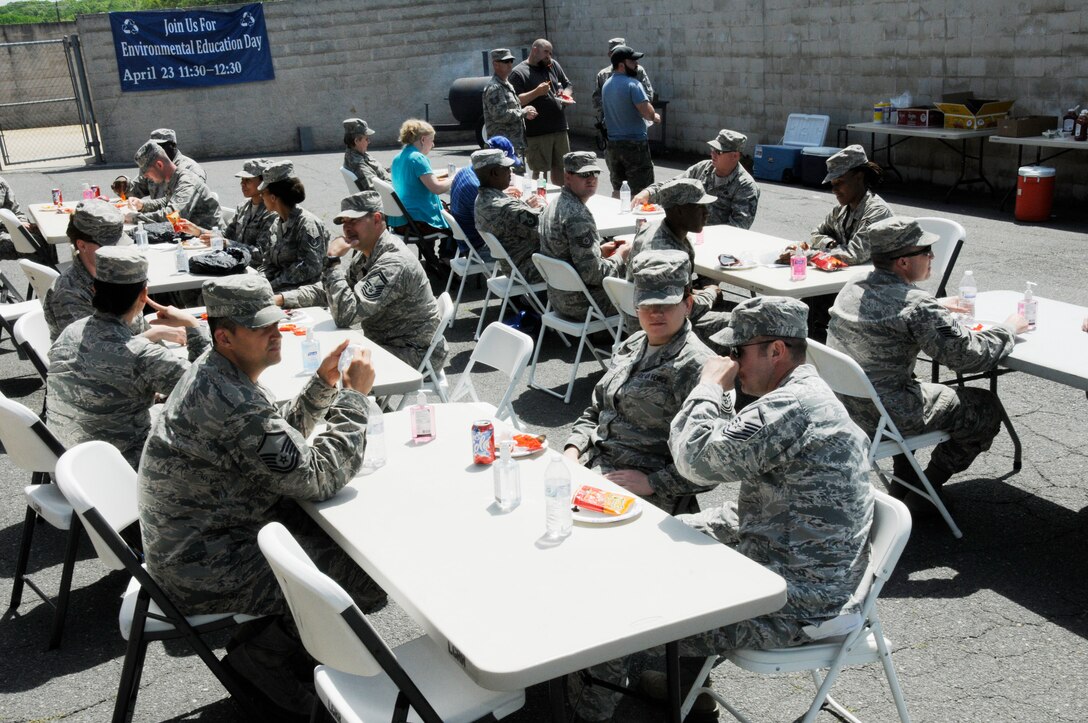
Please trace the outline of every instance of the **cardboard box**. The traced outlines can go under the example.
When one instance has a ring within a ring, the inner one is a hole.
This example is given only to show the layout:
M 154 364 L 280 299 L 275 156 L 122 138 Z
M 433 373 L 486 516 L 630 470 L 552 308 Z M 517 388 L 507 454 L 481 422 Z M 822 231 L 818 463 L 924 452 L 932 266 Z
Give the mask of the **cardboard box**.
M 1016 100 L 1000 100 L 978 99 L 969 92 L 945 95 L 943 101 L 935 104 L 944 114 L 944 128 L 977 130 L 996 128 L 999 121 L 1006 118 Z
M 1015 118 L 1007 118 L 999 122 L 997 135 L 1009 137 L 1030 137 L 1042 135 L 1044 131 L 1056 129 L 1058 125 L 1058 116 L 1023 116 Z
M 944 113 L 934 108 L 906 108 L 897 110 L 897 120 L 896 124 L 901 126 L 924 127 L 940 127 L 943 125 Z

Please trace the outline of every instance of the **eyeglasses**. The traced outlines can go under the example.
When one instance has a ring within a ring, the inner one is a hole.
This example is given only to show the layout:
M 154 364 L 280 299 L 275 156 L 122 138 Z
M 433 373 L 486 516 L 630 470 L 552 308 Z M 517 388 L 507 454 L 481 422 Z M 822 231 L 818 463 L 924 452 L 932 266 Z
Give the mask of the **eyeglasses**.
M 934 254 L 932 247 L 927 246 L 908 253 L 893 257 L 895 259 L 907 258 L 924 255 L 933 258 Z
M 775 339 L 758 342 L 753 342 L 746 344 L 733 346 L 729 348 L 728 354 L 730 358 L 739 359 L 743 354 L 742 350 L 747 347 L 765 345 L 773 343 L 779 340 Z
M 590 172 L 585 172 L 575 173 L 575 175 L 582 179 L 586 179 L 595 178 L 600 175 L 600 171 L 592 171 Z

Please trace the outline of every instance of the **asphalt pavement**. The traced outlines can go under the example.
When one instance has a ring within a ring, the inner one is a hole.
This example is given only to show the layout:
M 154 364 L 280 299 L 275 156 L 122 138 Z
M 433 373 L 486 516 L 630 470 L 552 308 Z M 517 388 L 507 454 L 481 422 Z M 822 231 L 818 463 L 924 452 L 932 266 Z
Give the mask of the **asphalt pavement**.
M 1003 431 L 991 449 L 945 487 L 945 497 L 965 536 L 957 541 L 935 516 L 917 517 L 910 542 L 878 605 L 911 715 L 915 721 L 1084 721 L 1088 708 L 1083 692 L 1088 685 L 1088 584 L 1086 508 L 1088 400 L 1083 392 L 1016 372 L 1000 377 L 1000 396 L 1024 443 L 1024 469 L 1012 472 L 1012 443 Z M 0 618 L 0 721 L 107 721 L 126 649 L 117 627 L 118 599 L 128 581 L 122 573 L 107 571 L 85 542 L 76 566 L 69 617 L 62 648 L 45 651 L 52 611 L 28 590 L 18 611 Z M 1048 224 L 1021 225 L 980 191 L 959 191 L 949 205 L 941 201 L 944 189 L 914 184 L 893 184 L 880 192 L 899 215 L 949 217 L 965 226 L 969 237 L 953 275 L 954 286 L 964 269 L 973 269 L 981 290 L 1023 288 L 1025 279 L 1038 282 L 1037 295 L 1088 307 L 1086 211 L 1078 206 L 1058 208 Z M 155 643 L 149 649 L 134 720 L 233 721 L 237 717 L 218 682 L 185 647 Z M 815 691 L 805 673 L 758 677 L 724 662 L 713 673 L 714 688 L 757 721 L 790 721 L 802 716 Z M 827 189 L 764 182 L 754 231 L 800 240 L 835 204 Z M 524 387 L 517 396 L 514 407 L 527 426 L 561 441 L 583 409 L 602 370 L 591 358 L 581 364 L 571 404 Z M 9 491 L 0 503 L 0 600 L 8 600 L 25 509 L 22 487 L 30 477 L 1 455 L 0 476 Z M 835 697 L 865 721 L 892 721 L 897 717 L 879 664 L 845 670 L 833 690 Z M 307 190 L 305 206 L 330 224 L 346 188 L 339 173 L 341 153 L 290 155 Z M 61 186 L 70 200 L 84 180 L 106 186 L 122 168 L 85 167 L 3 172 L 22 203 L 48 200 L 50 188 Z M 36 411 L 42 409 L 43 385 L 27 360 L 19 360 L 7 335 L 0 343 L 0 391 Z M 454 327 L 446 334 L 451 346 L 451 382 L 467 362 L 484 291 L 470 280 Z M 45 591 L 57 590 L 65 535 L 39 523 L 29 568 Z M 229 205 L 241 200 L 234 175 L 244 159 L 206 161 L 210 187 Z M 391 646 L 422 633 L 393 603 L 372 618 Z M 561 387 L 574 354 L 550 337 L 541 355 L 542 382 Z M 544 689 L 540 685 L 528 691 L 527 706 L 507 719 L 516 723 L 548 720 Z M 662 720 L 661 708 L 625 702 L 615 719 L 636 722 Z M 471 147 L 439 145 L 431 155 L 436 169 L 449 162 L 464 165 Z M 485 401 L 497 402 L 506 383 L 497 373 L 481 373 L 475 383 Z M 657 163 L 657 178 L 670 178 L 697 158 L 671 158 Z M 699 498 L 703 508 L 736 497 L 737 485 L 725 485 Z M 654 572 L 623 558 L 624 574 L 642 575 L 652 587 Z M 8 278 L 23 279 L 13 260 L 0 262 Z M 498 630 L 517 646 L 518 630 Z M 387 165 L 395 150 L 375 153 Z M 829 712 L 821 712 L 818 721 L 836 720 Z

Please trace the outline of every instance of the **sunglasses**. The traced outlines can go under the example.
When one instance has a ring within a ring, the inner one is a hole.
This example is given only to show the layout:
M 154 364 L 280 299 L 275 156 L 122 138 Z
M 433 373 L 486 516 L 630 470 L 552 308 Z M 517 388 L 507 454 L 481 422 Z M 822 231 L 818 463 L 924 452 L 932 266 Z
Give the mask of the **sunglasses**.
M 575 175 L 582 179 L 586 179 L 595 178 L 600 175 L 600 171 L 592 171 L 590 172 L 584 172 L 576 173 Z
M 778 339 L 772 339 L 759 342 L 753 342 L 746 344 L 733 346 L 729 348 L 728 354 L 729 358 L 738 359 L 742 356 L 744 348 L 754 346 L 760 346 L 774 343 Z
M 935 257 L 932 247 L 924 247 L 911 252 L 894 257 L 894 259 L 908 258 L 918 256 L 925 255 L 931 258 Z

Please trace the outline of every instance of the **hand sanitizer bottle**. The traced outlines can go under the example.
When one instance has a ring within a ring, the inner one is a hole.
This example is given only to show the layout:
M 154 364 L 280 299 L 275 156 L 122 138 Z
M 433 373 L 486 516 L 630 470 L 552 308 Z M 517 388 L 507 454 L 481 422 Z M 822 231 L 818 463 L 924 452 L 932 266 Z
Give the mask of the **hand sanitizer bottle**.
M 1017 313 L 1022 316 L 1027 320 L 1029 330 L 1035 330 L 1037 317 L 1038 303 L 1033 296 L 1033 287 L 1037 285 L 1033 282 L 1027 281 L 1023 298 L 1018 303 Z
M 430 442 L 436 436 L 435 423 L 435 409 L 433 405 L 427 404 L 426 393 L 421 389 L 417 394 L 416 404 L 410 410 L 410 421 L 412 440 L 417 443 Z
M 312 326 L 307 329 L 305 340 L 301 344 L 303 369 L 304 373 L 313 373 L 317 371 L 321 363 L 320 350 L 320 343 L 314 338 Z
M 805 280 L 807 273 L 807 257 L 804 251 L 800 247 L 799 243 L 794 250 L 790 257 L 790 280 L 794 282 Z
M 619 213 L 624 214 L 630 213 L 631 209 L 631 190 L 628 183 L 625 179 L 621 186 L 620 191 L 619 202 L 620 206 Z
M 511 511 L 521 503 L 521 489 L 519 468 L 517 462 L 512 458 L 513 440 L 502 440 L 500 444 L 500 457 L 493 466 L 494 490 L 495 500 L 499 508 L 505 512 Z
M 144 222 L 139 220 L 135 234 L 135 242 L 137 246 L 144 247 L 148 246 L 148 234 L 144 227 Z

